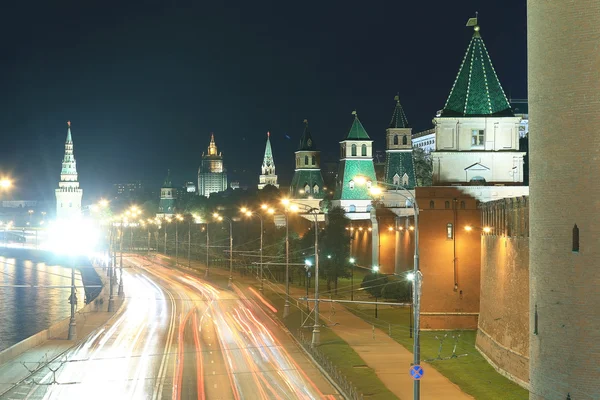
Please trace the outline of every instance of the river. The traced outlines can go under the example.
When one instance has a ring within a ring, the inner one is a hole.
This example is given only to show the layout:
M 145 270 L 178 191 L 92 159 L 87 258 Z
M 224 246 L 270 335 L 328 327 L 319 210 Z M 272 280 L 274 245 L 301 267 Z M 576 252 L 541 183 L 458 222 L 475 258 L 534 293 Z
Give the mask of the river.
M 71 286 L 71 269 L 56 265 L 48 265 L 42 262 L 29 260 L 25 254 L 10 258 L 14 256 L 0 256 L 0 351 L 1 351 L 26 338 L 33 335 L 70 316 L 70 306 L 69 302 L 70 288 L 28 287 L 11 287 L 11 285 L 62 286 Z M 75 276 L 77 291 L 77 310 L 84 306 L 84 294 L 80 272 L 76 269 Z

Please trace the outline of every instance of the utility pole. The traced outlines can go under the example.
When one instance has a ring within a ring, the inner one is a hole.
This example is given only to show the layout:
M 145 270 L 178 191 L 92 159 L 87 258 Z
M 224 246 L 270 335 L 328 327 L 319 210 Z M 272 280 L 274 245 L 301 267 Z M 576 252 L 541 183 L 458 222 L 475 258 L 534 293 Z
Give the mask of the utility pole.
M 264 287 L 263 266 L 263 231 L 264 233 L 263 217 L 259 215 L 260 221 L 261 232 L 260 235 L 260 289 L 259 287 L 260 292 L 264 292 Z
M 315 251 L 315 303 L 314 310 L 315 320 L 312 335 L 312 340 L 311 344 L 313 348 L 320 344 L 320 333 L 319 310 L 319 266 L 318 243 L 318 217 L 317 210 L 313 209 L 315 229 L 315 245 L 314 243 Z
M 176 230 L 175 241 L 176 259 L 176 264 L 174 265 L 178 266 L 178 219 L 176 216 L 175 220 Z
M 205 277 L 208 277 L 209 275 L 209 225 L 207 221 L 206 226 L 206 264 Z
M 117 296 L 122 297 L 123 297 L 123 235 L 121 235 L 121 241 L 119 259 L 119 273 L 120 271 L 119 278 L 119 288 L 117 291 Z M 124 233 L 124 231 L 121 232 Z
M 233 263 L 232 259 L 233 251 L 233 243 L 232 228 L 233 226 L 232 221 L 229 217 L 230 229 L 230 248 L 229 250 L 230 254 L 229 265 L 230 269 L 229 282 L 229 287 L 232 287 L 233 283 Z
M 191 268 L 191 218 L 188 222 L 188 268 Z
M 418 222 L 419 214 L 419 207 L 415 198 L 413 198 L 414 215 L 415 223 L 415 240 L 414 263 L 414 277 L 413 292 L 414 313 L 413 334 L 414 338 L 413 343 L 413 365 L 420 365 L 420 302 L 421 280 L 422 276 L 419 267 L 419 226 Z M 420 400 L 420 380 L 415 379 L 413 385 L 413 396 L 414 400 Z
M 284 307 L 283 317 L 285 318 L 289 315 L 290 311 L 289 292 L 289 222 L 287 206 L 285 211 L 286 223 L 286 237 L 285 241 L 286 257 L 286 268 L 285 273 L 286 285 L 285 283 L 286 291 L 286 297 Z
M 113 280 L 114 279 L 113 275 L 113 271 L 116 266 L 116 259 L 115 242 L 114 244 L 115 238 L 113 234 L 113 261 L 110 265 L 109 270 L 109 295 L 108 308 L 108 312 L 112 312 L 114 311 L 114 307 Z M 121 249 L 122 247 L 122 225 L 121 223 Z
M 76 330 L 75 309 L 77 301 L 75 291 L 75 268 L 73 265 L 71 268 L 71 294 L 69 300 L 70 300 L 71 310 L 69 326 L 68 335 L 68 340 L 76 340 L 77 336 Z

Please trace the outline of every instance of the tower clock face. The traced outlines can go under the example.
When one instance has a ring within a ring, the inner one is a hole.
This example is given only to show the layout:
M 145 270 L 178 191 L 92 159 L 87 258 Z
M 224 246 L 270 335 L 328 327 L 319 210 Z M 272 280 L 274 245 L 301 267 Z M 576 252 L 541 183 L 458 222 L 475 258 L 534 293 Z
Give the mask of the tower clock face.
M 312 140 L 310 139 L 308 139 L 307 143 L 309 147 L 312 146 Z

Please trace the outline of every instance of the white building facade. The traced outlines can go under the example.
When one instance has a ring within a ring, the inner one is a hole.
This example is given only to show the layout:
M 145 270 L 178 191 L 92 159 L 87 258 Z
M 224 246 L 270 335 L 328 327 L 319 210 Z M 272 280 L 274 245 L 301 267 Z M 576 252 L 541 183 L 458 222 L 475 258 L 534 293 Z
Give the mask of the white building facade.
M 70 126 L 70 121 L 67 121 L 68 127 L 67 136 L 65 144 L 65 150 L 61 172 L 61 179 L 59 183 L 59 187 L 55 190 L 56 202 L 56 214 L 57 220 L 72 220 L 81 217 L 81 206 L 83 190 L 79 187 L 78 176 L 76 168 L 76 161 L 74 155 L 73 143 Z

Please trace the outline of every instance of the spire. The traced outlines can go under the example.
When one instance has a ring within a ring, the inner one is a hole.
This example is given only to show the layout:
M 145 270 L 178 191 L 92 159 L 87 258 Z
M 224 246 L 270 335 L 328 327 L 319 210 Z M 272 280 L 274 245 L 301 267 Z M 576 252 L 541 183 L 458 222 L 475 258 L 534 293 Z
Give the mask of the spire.
M 211 138 L 208 149 L 208 155 L 211 156 L 215 156 L 218 154 L 217 149 L 214 138 L 214 133 L 211 133 Z
M 308 122 L 306 118 L 304 121 L 305 127 L 299 143 L 298 151 L 306 151 L 315 150 L 315 146 L 308 126 Z
M 273 158 L 271 145 L 270 140 L 270 132 L 267 132 L 267 137 L 265 150 L 263 162 L 263 168 L 268 167 L 274 166 L 274 162 Z
M 356 110 L 351 113 L 355 118 L 348 134 L 345 140 L 371 140 L 367 133 L 362 124 L 358 118 Z
M 170 169 L 168 169 L 168 173 L 163 183 L 163 187 L 166 188 L 168 188 L 172 187 L 172 183 L 170 175 Z
M 390 128 L 408 128 L 408 122 L 406 116 L 402 107 L 399 100 L 399 94 L 397 94 L 394 99 L 396 102 L 396 104 L 389 127 Z
M 71 128 L 70 130 L 71 122 L 69 121 L 67 121 L 68 128 L 67 131 L 67 136 L 66 143 L 72 143 Z
M 452 88 L 441 115 L 450 117 L 459 116 L 514 116 L 512 110 L 497 76 L 491 60 L 480 34 L 480 29 L 477 17 L 469 19 L 466 26 L 474 26 L 474 32 Z

